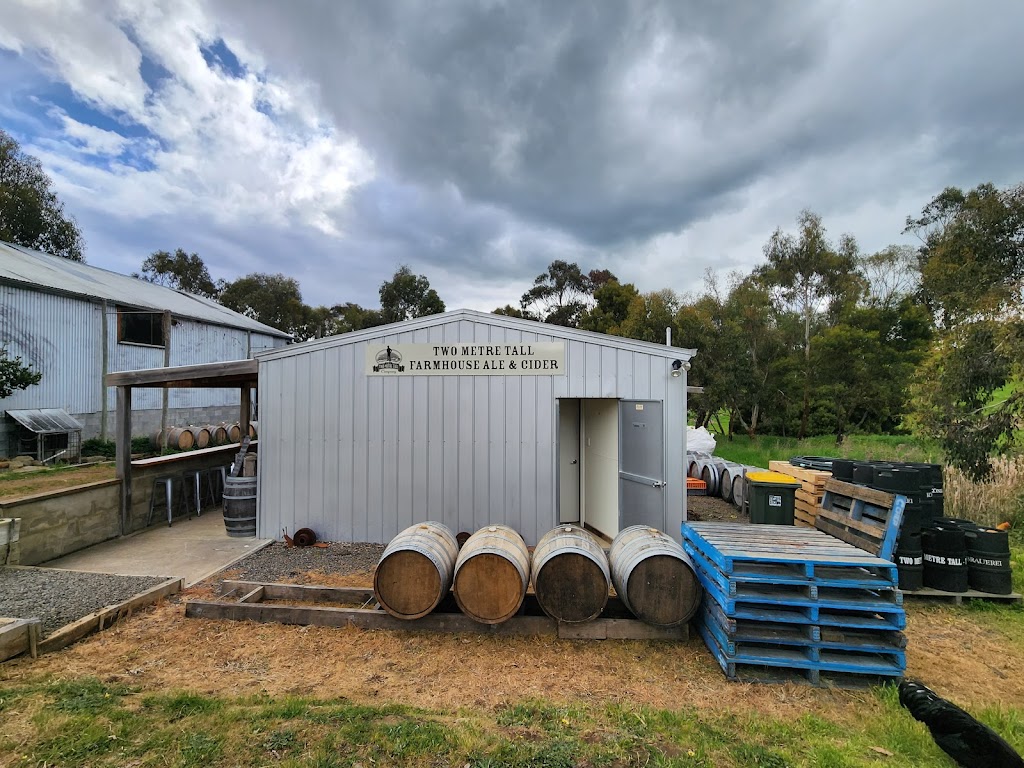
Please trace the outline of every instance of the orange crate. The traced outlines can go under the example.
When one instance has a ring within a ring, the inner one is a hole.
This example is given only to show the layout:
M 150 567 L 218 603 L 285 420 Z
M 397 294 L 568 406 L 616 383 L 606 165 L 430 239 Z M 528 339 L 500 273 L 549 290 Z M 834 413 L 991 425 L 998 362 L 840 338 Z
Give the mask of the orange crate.
M 686 480 L 687 495 L 690 496 L 707 495 L 706 484 L 703 480 L 695 478 L 687 477 Z

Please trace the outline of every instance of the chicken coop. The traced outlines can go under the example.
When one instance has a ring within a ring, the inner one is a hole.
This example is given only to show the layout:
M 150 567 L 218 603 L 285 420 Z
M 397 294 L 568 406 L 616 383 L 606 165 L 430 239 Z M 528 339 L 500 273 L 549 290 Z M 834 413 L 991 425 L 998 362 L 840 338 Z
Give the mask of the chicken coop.
M 29 456 L 42 462 L 59 461 L 74 463 L 81 459 L 81 436 L 83 425 L 62 409 L 22 409 L 24 410 L 6 410 L 7 415 L 16 423 L 16 428 L 10 433 L 8 451 L 11 456 Z
M 324 539 L 386 543 L 411 524 L 431 520 L 470 533 L 485 525 L 501 523 L 518 530 L 530 544 L 559 523 L 577 523 L 610 539 L 629 525 L 649 524 L 678 540 L 685 511 L 686 374 L 695 351 L 474 311 L 459 310 L 290 346 L 258 355 L 261 418 L 257 534 L 268 539 L 308 526 Z

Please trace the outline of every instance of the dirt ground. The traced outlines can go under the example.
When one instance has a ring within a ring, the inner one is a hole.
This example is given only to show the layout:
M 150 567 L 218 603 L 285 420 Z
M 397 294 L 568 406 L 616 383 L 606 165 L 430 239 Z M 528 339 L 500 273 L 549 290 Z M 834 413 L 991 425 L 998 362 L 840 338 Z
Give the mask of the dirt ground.
M 32 467 L 21 471 L 0 471 L 0 500 L 7 500 L 33 494 L 64 489 L 94 482 L 114 479 L 116 475 L 114 463 L 105 463 L 78 468 L 54 471 Z
M 291 626 L 184 618 L 184 601 L 215 598 L 212 583 L 194 588 L 69 648 L 36 660 L 19 659 L 0 666 L 0 681 L 14 682 L 44 674 L 60 677 L 93 676 L 151 691 L 189 690 L 208 695 L 239 696 L 258 694 L 346 698 L 358 702 L 386 701 L 427 708 L 490 707 L 536 697 L 562 703 L 602 704 L 615 702 L 673 709 L 687 705 L 714 711 L 756 711 L 777 716 L 799 715 L 825 706 L 854 718 L 866 692 L 817 689 L 797 684 L 759 685 L 728 683 L 696 633 L 685 643 L 617 641 L 568 641 L 551 638 L 506 638 Z M 987 629 L 960 609 L 908 607 L 908 676 L 920 679 L 965 705 L 1024 705 L 1024 648 L 995 630 Z M 310 581 L 351 586 L 371 586 L 371 573 L 344 576 L 314 575 Z

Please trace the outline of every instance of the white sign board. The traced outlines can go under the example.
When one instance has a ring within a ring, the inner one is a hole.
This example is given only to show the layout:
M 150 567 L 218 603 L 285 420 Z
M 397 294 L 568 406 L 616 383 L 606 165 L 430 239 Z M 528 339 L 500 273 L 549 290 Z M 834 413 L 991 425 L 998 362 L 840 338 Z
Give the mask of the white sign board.
M 565 375 L 565 342 L 529 342 L 525 343 L 367 344 L 365 374 L 373 376 L 447 375 Z

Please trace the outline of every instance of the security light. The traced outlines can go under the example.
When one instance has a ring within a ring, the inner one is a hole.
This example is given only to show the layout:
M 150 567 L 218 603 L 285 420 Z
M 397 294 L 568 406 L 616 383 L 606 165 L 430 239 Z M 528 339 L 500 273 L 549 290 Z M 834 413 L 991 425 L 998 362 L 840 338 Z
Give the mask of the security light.
M 681 370 L 683 367 L 683 362 L 677 359 L 673 361 L 672 366 L 672 371 L 671 373 L 672 377 L 678 378 L 681 374 Z

